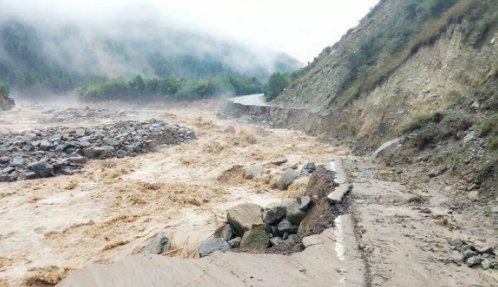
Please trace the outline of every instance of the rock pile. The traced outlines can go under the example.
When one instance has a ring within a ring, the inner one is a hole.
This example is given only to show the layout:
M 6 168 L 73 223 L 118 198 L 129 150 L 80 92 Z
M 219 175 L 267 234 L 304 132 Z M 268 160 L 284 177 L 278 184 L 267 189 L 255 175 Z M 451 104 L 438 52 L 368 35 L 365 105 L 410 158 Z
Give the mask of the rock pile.
M 229 209 L 227 215 L 227 224 L 215 232 L 214 238 L 203 242 L 198 249 L 201 257 L 208 255 L 215 251 L 224 251 L 234 248 L 239 248 L 245 250 L 264 249 L 281 245 L 293 245 L 300 244 L 301 237 L 298 234 L 300 224 L 306 216 L 311 203 L 311 197 L 302 195 L 296 200 L 288 199 L 284 199 L 281 204 L 273 203 L 264 208 L 255 204 L 242 204 Z
M 43 118 L 38 119 L 38 122 L 43 124 L 54 123 L 72 123 L 81 121 L 85 120 L 98 119 L 113 119 L 121 117 L 127 117 L 134 116 L 138 115 L 138 112 L 130 110 L 120 110 L 108 109 L 104 108 L 102 109 L 98 109 L 87 107 L 84 109 L 76 108 L 58 109 L 57 107 L 35 104 L 31 108 L 39 110 L 44 114 L 52 114 L 53 116 L 47 119 Z
M 449 239 L 448 242 L 452 250 L 456 250 L 461 253 L 462 257 L 461 261 L 457 260 L 453 260 L 453 263 L 459 264 L 463 263 L 470 267 L 477 268 L 475 267 L 480 267 L 485 270 L 490 269 L 498 270 L 498 261 L 494 252 L 493 248 L 486 248 L 479 250 L 472 245 L 470 245 L 463 241 L 459 239 Z
M 81 168 L 87 159 L 101 159 L 117 157 L 121 158 L 131 154 L 145 153 L 196 139 L 193 130 L 169 123 L 152 119 L 147 121 L 125 121 L 97 127 L 72 129 L 64 127 L 56 127 L 43 130 L 36 130 L 20 133 L 10 133 L 0 135 L 0 181 L 12 181 L 30 179 L 41 177 L 47 177 L 57 174 L 73 174 L 75 169 Z

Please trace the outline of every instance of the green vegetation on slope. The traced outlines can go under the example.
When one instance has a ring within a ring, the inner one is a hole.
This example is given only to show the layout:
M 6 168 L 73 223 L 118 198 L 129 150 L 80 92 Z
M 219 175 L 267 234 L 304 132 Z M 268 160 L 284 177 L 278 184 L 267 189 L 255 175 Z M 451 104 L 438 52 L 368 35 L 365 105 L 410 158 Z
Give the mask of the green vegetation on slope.
M 306 67 L 292 74 L 298 77 L 289 84 L 291 88 L 302 81 L 311 77 L 318 72 L 314 67 L 333 68 L 339 67 L 343 70 L 337 78 L 338 84 L 337 90 L 329 96 L 331 98 L 330 107 L 340 107 L 360 97 L 362 93 L 371 91 L 387 80 L 392 73 L 423 47 L 431 45 L 453 24 L 457 24 L 464 37 L 463 41 L 467 44 L 477 47 L 483 44 L 498 27 L 498 6 L 495 0 L 382 0 L 367 16 L 358 28 L 349 30 L 342 40 L 331 47 L 327 47 L 315 60 Z
M 9 85 L 2 82 L 0 82 L 0 97 L 2 97 L 6 99 L 9 98 L 10 94 L 10 87 Z
M 288 76 L 280 73 L 275 73 L 270 76 L 270 77 L 267 84 L 264 85 L 264 92 L 266 101 L 271 101 L 276 98 L 279 94 L 281 94 L 288 85 L 289 81 Z
M 146 102 L 160 100 L 193 100 L 202 99 L 220 96 L 229 96 L 253 94 L 262 92 L 262 84 L 255 78 L 248 79 L 238 76 L 226 74 L 221 74 L 213 77 L 204 79 L 180 80 L 170 78 L 156 79 L 158 78 L 144 79 L 139 75 L 132 80 L 118 79 L 110 80 L 98 85 L 90 85 L 77 90 L 78 95 L 81 99 L 89 101 L 107 101 L 111 100 L 132 101 L 139 101 Z

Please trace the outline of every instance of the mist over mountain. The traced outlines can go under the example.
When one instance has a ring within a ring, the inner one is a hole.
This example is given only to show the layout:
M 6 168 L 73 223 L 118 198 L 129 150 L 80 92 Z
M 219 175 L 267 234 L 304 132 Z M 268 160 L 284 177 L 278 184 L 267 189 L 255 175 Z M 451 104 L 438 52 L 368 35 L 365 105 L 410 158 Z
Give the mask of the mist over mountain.
M 42 17 L 32 17 L 34 8 L 22 9 L 14 4 L 0 3 L 5 9 L 0 10 L 0 80 L 9 83 L 15 91 L 28 93 L 43 90 L 58 92 L 71 91 L 76 87 L 90 83 L 98 83 L 108 78 L 132 78 L 138 75 L 148 78 L 200 79 L 226 73 L 266 81 L 271 73 L 292 71 L 301 67 L 301 63 L 292 57 L 276 50 L 251 45 L 213 33 L 207 29 L 186 23 L 155 11 L 151 7 L 141 6 L 131 7 L 110 13 L 107 18 L 103 15 L 72 17 L 54 11 L 51 17 L 50 11 Z

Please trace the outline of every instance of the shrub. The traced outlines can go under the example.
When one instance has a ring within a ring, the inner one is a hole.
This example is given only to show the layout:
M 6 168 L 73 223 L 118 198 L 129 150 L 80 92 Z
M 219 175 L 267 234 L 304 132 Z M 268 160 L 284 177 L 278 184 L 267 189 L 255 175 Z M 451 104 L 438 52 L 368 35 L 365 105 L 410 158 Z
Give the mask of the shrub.
M 485 145 L 488 150 L 493 150 L 493 151 L 498 149 L 498 137 L 494 136 L 487 140 L 486 145 Z
M 9 85 L 2 82 L 0 82 L 0 96 L 1 96 L 5 98 L 9 98 L 10 94 L 10 87 Z
M 264 86 L 264 92 L 266 101 L 270 101 L 274 99 L 280 95 L 288 85 L 288 80 L 286 76 L 280 73 L 275 73 L 270 76 L 268 83 Z
M 418 116 L 414 121 L 408 124 L 402 128 L 402 132 L 406 134 L 407 133 L 412 132 L 418 130 L 422 128 L 426 125 L 430 123 L 439 123 L 444 118 L 444 114 L 440 112 L 436 112 L 431 114 L 426 114 Z
M 483 136 L 486 136 L 490 134 L 494 135 L 498 134 L 498 116 L 494 115 L 496 116 L 490 117 L 492 118 L 487 119 L 481 123 L 478 127 L 478 128 L 481 132 L 482 137 Z

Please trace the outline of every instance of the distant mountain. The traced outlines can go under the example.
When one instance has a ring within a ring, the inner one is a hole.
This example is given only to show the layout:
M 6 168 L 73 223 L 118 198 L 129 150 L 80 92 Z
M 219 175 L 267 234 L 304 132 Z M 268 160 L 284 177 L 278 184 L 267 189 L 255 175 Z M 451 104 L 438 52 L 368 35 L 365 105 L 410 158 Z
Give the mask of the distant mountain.
M 86 25 L 67 22 L 63 24 L 28 20 L 18 16 L 4 15 L 0 13 L 0 42 L 0 81 L 8 82 L 15 91 L 28 93 L 37 92 L 43 89 L 52 92 L 66 92 L 87 83 L 98 83 L 108 78 L 132 78 L 138 75 L 149 78 L 158 77 L 166 77 L 186 79 L 194 79 L 210 77 L 222 73 L 234 74 L 246 77 L 254 77 L 261 81 L 266 81 L 271 73 L 293 71 L 303 66 L 295 59 L 281 52 L 261 47 L 256 47 L 225 38 L 183 27 L 165 24 L 159 21 L 138 19 L 116 21 L 105 24 L 90 24 Z

